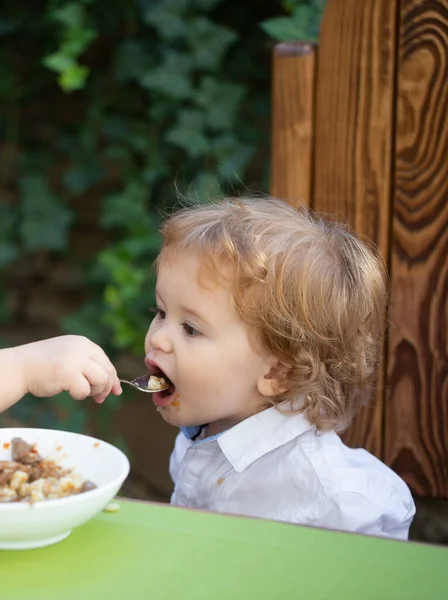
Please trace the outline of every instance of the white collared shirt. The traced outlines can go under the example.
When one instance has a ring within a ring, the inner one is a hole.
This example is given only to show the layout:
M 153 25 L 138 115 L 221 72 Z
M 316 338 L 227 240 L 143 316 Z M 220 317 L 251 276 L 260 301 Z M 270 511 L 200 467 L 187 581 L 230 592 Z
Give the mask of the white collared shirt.
M 256 517 L 406 540 L 415 511 L 414 502 L 407 486 L 399 476 L 365 450 L 347 448 L 335 432 L 318 433 L 302 414 L 283 414 L 273 407 L 249 418 L 219 435 L 194 442 L 190 439 L 200 428 L 186 428 L 177 436 L 170 462 L 170 470 L 175 486 L 171 501 L 174 505 Z

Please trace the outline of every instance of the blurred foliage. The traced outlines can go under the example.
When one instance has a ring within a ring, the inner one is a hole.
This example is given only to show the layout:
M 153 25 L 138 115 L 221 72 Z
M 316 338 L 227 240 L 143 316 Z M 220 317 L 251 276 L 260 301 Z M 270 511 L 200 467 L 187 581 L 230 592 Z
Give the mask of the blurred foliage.
M 281 4 L 287 14 L 283 16 L 278 16 L 268 19 L 261 23 L 261 26 L 266 33 L 281 42 L 285 42 L 295 40 L 312 41 L 316 42 L 318 38 L 321 17 L 325 7 L 327 0 L 283 0 Z
M 32 276 L 40 263 L 51 269 L 55 259 L 80 275 L 79 308 L 60 320 L 61 331 L 85 334 L 102 345 L 112 356 L 122 350 L 141 356 L 154 285 L 154 273 L 151 266 L 159 248 L 158 229 L 162 214 L 175 204 L 176 190 L 189 192 L 201 198 L 219 191 L 239 190 L 244 180 L 266 190 L 269 140 L 270 54 L 274 40 L 316 36 L 324 1 L 242 2 L 231 0 L 91 0 L 3 0 L 0 21 L 0 132 L 2 139 L 0 159 L 1 202 L 0 207 L 0 323 L 21 318 L 13 311 L 11 276 L 26 269 Z M 79 406 L 60 398 L 50 418 L 49 403 L 40 401 L 36 423 L 81 430 L 85 424 Z M 100 249 L 86 260 L 73 253 L 72 236 L 93 225 L 98 233 Z M 16 409 L 21 414 L 31 406 L 22 402 Z

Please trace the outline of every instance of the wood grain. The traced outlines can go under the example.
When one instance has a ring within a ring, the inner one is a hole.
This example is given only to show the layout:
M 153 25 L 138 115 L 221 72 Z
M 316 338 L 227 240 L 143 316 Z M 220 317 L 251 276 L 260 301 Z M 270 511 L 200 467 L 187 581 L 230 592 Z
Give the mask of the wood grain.
M 397 2 L 393 0 L 329 0 L 323 19 L 318 52 L 318 72 L 317 76 L 313 192 L 312 208 L 320 212 L 333 214 L 350 224 L 360 234 L 367 236 L 377 244 L 383 257 L 387 259 L 389 251 L 392 147 L 393 133 L 394 80 L 396 45 L 396 20 Z M 378 456 L 382 456 L 383 436 L 382 432 L 384 383 L 378 379 L 375 407 L 364 407 L 344 437 L 348 445 L 365 447 Z
M 388 463 L 403 476 L 416 494 L 448 499 L 448 123 L 447 118 L 448 96 L 448 0 L 401 0 L 398 75 L 397 124 L 391 269 L 392 302 L 386 411 L 385 456 Z
M 311 162 L 312 152 L 315 66 L 315 45 L 308 43 L 297 42 L 277 44 L 274 49 L 273 63 L 272 128 L 271 195 L 285 199 L 294 206 L 301 204 L 309 205 L 311 194 L 312 167 Z

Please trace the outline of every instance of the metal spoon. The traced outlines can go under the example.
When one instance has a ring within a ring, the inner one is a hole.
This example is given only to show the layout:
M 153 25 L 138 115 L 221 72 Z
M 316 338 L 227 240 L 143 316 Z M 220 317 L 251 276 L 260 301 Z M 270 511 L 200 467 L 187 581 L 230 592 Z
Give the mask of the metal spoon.
M 147 374 L 137 377 L 130 381 L 122 379 L 120 379 L 120 382 L 125 383 L 133 387 L 142 392 L 148 393 L 152 393 L 156 392 L 163 391 L 169 388 L 171 384 L 167 383 L 165 387 L 157 389 L 151 389 L 147 386 L 149 386 L 149 381 L 152 376 L 150 374 Z

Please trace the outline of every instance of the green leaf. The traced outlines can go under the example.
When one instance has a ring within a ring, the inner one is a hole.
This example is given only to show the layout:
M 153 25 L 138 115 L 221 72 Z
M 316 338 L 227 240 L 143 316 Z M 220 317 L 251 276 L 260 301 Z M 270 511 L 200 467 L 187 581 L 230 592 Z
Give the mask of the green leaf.
M 199 89 L 195 97 L 196 102 L 206 110 L 206 123 L 209 128 L 215 130 L 226 130 L 234 127 L 237 114 L 246 91 L 245 86 L 227 82 L 222 82 L 217 79 L 210 77 L 204 77 L 201 82 Z
M 58 82 L 61 87 L 63 91 L 68 92 L 81 89 L 84 87 L 90 70 L 88 67 L 80 65 L 73 65 L 73 66 L 62 72 L 58 79 Z
M 177 123 L 164 135 L 165 139 L 171 143 L 184 149 L 188 156 L 195 158 L 206 154 L 210 150 L 210 145 L 208 140 L 204 133 L 205 121 L 205 116 L 203 112 L 193 109 L 185 109 L 180 111 Z
M 203 203 L 209 202 L 210 200 L 222 196 L 222 191 L 220 188 L 216 173 L 200 173 L 193 183 L 188 189 L 188 197 L 196 202 Z
M 163 5 L 157 5 L 151 8 L 144 13 L 143 20 L 146 24 L 153 26 L 157 32 L 164 40 L 173 41 L 180 38 L 185 37 L 188 29 L 188 24 L 183 10 L 178 7 L 175 12 L 171 7 L 161 4 Z
M 75 196 L 79 196 L 90 190 L 100 179 L 103 174 L 103 171 L 98 163 L 90 162 L 89 163 L 76 165 L 66 171 L 62 179 L 65 189 Z
M 107 197 L 103 203 L 103 207 L 101 221 L 102 227 L 109 228 L 138 227 L 148 219 L 148 212 L 145 205 L 147 194 L 146 186 L 137 180 L 131 180 L 122 192 Z
M 62 24 L 68 27 L 80 27 L 83 25 L 85 18 L 85 10 L 83 6 L 78 2 L 69 2 L 62 7 L 58 9 L 54 10 L 50 13 L 52 18 Z
M 30 176 L 23 177 L 20 183 L 21 196 L 20 201 L 20 209 L 21 213 L 19 225 L 19 232 L 20 238 L 25 248 L 32 251 L 43 250 L 61 251 L 67 249 L 69 228 L 73 218 L 72 212 L 58 201 L 49 188 L 47 182 L 40 176 Z
M 221 65 L 225 54 L 229 48 L 237 39 L 237 35 L 234 31 L 222 26 L 215 24 L 207 18 L 199 16 L 191 20 L 188 30 L 187 41 L 191 48 L 195 67 L 202 70 L 217 70 Z
M 221 154 L 221 156 L 218 161 L 220 180 L 231 181 L 243 179 L 244 171 L 255 151 L 255 147 L 247 145 L 243 146 L 235 143 L 232 150 Z
M 0 240 L 0 269 L 4 268 L 16 261 L 19 256 L 19 250 L 16 244 L 12 242 L 6 242 Z
M 68 29 L 65 35 L 59 51 L 62 53 L 75 58 L 81 55 L 89 45 L 97 36 L 97 32 L 93 29 L 85 27 L 80 28 L 79 27 Z
M 138 77 L 138 81 L 143 88 L 151 91 L 155 91 L 167 96 L 176 100 L 183 100 L 189 98 L 193 95 L 193 91 L 191 75 L 192 63 L 191 59 L 188 55 L 184 55 L 177 53 L 170 53 L 165 60 L 160 66 L 147 71 Z
M 277 17 L 265 21 L 260 24 L 261 28 L 271 37 L 281 42 L 296 41 L 302 39 L 302 30 L 290 17 Z
M 300 3 L 294 8 L 291 17 L 279 17 L 266 20 L 260 24 L 261 28 L 269 35 L 279 41 L 285 42 L 292 41 L 317 41 L 323 7 L 320 4 L 315 6 Z
M 47 68 L 56 72 L 61 73 L 71 68 L 75 64 L 73 58 L 63 53 L 58 51 L 45 57 L 42 62 Z
M 105 302 L 109 305 L 109 307 L 114 309 L 121 308 L 122 304 L 120 292 L 116 286 L 108 285 L 105 290 L 104 295 Z

